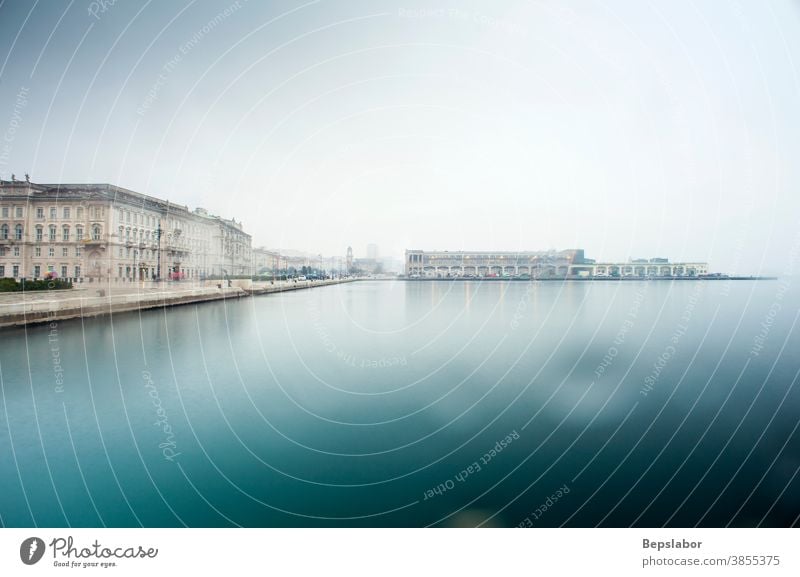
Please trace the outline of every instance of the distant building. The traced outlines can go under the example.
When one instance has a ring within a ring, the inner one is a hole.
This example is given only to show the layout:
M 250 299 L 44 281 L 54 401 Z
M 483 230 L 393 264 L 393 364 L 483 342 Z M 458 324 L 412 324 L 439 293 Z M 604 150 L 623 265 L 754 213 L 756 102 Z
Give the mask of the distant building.
M 583 263 L 583 250 L 506 252 L 498 251 L 485 252 L 481 251 L 433 251 L 407 250 L 405 257 L 405 272 L 408 276 L 431 277 L 471 276 L 478 277 L 505 276 L 516 276 L 521 274 L 566 275 L 571 264 Z
M 252 249 L 253 269 L 253 274 L 257 275 L 269 273 L 271 274 L 281 269 L 281 257 L 279 252 L 270 250 L 262 247 Z
M 367 245 L 367 249 L 366 258 L 373 261 L 377 261 L 379 257 L 379 252 L 378 245 L 371 243 Z
M 363 258 L 356 258 L 353 262 L 352 270 L 355 272 L 370 274 L 384 273 L 383 264 L 379 259 Z
M 243 231 L 241 223 L 212 215 L 200 208 L 190 212 L 188 207 L 108 184 L 37 184 L 26 181 L 0 181 L 0 277 L 27 278 L 42 278 L 49 275 L 80 282 L 107 282 L 118 283 L 164 279 L 201 279 L 211 275 L 251 275 L 251 236 Z
M 708 263 L 670 263 L 665 259 L 642 259 L 625 263 L 599 263 L 585 257 L 583 248 L 558 251 L 487 252 L 479 251 L 435 251 L 407 250 L 405 254 L 405 275 L 415 278 L 503 277 L 557 278 L 562 277 L 607 277 L 626 276 L 637 277 L 660 276 L 694 276 L 708 274 Z
M 212 260 L 211 275 L 227 274 L 232 275 L 252 275 L 251 236 L 243 231 L 242 223 L 214 216 L 208 216 L 212 221 L 216 221 L 216 228 L 214 232 L 211 255 L 217 254 L 216 260 Z
M 354 264 L 353 250 L 351 246 L 348 246 L 346 253 L 346 273 L 349 274 L 352 272 Z

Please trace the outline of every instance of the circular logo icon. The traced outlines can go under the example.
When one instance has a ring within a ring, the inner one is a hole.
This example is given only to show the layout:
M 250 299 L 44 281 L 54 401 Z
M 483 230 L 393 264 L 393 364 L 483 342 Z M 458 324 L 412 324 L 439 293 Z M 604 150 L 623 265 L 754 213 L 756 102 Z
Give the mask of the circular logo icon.
M 20 547 L 20 557 L 22 562 L 27 565 L 32 565 L 41 560 L 45 552 L 45 544 L 43 540 L 37 537 L 30 537 L 23 541 Z

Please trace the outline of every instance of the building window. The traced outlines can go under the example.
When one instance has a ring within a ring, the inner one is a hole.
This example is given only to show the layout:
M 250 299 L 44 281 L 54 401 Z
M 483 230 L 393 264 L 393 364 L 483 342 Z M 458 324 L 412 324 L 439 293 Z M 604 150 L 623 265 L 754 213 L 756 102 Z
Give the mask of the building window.
M 55 207 L 51 207 L 50 210 L 50 219 L 53 220 L 57 219 L 57 208 Z
M 66 219 L 70 219 L 70 207 L 64 207 L 63 210 L 63 218 Z
M 68 274 L 67 269 L 68 271 L 68 269 L 67 265 L 62 265 L 61 268 L 61 276 L 62 278 L 66 278 Z
M 77 225 L 76 230 L 76 241 L 80 241 L 83 240 L 83 227 Z
M 54 247 L 49 247 L 48 252 L 49 257 L 54 257 L 55 254 Z
M 34 268 L 33 274 L 34 278 L 38 278 L 39 277 L 41 272 L 41 269 L 40 265 L 35 265 Z
M 123 274 L 122 272 L 122 268 L 120 265 L 118 268 L 118 277 L 121 278 L 122 278 Z
M 75 256 L 77 257 L 81 257 L 82 255 L 82 250 L 80 246 L 77 246 L 75 249 Z
M 36 218 L 39 219 L 43 219 L 44 217 L 44 208 L 42 207 L 37 207 L 36 210 Z
M 101 236 L 101 227 L 98 225 L 94 225 L 92 231 L 92 236 L 93 240 L 97 241 L 100 240 Z
M 13 256 L 18 257 L 20 256 L 20 247 L 16 246 L 13 249 Z
M 0 265 L 0 277 L 5 277 L 5 267 L 4 265 Z
M 2 217 L 4 218 L 8 218 L 9 216 L 9 208 L 7 207 L 2 207 Z
M 19 276 L 19 265 L 13 265 L 12 270 L 12 275 L 13 277 L 18 278 Z
M 15 240 L 22 240 L 23 236 L 23 229 L 22 225 L 19 224 L 15 226 Z
M 129 223 L 131 222 L 131 215 L 130 211 L 126 211 L 126 222 Z
M 119 258 L 122 258 L 123 256 L 123 249 L 121 245 L 118 250 L 118 254 Z
M 70 231 L 69 227 L 67 226 L 63 226 L 62 229 L 62 240 L 65 242 L 69 241 Z
M 69 252 L 68 247 L 63 247 L 62 250 L 62 257 L 67 257 L 69 256 Z
M 0 246 L 0 257 L 4 257 L 6 253 L 6 251 L 5 247 Z
M 41 255 L 41 247 L 37 246 L 35 247 L 34 248 L 34 256 L 36 257 L 40 257 Z
M 81 275 L 81 267 L 78 265 L 77 264 L 74 268 L 74 276 L 75 278 L 79 278 Z
M 3 224 L 0 228 L 0 239 L 5 240 L 7 240 L 9 236 L 9 228 L 7 224 Z
M 16 218 L 23 218 L 23 208 L 21 207 L 16 207 Z
M 76 210 L 76 218 L 80 220 L 81 219 L 83 218 L 83 208 L 81 207 L 77 207 Z
M 49 228 L 49 241 L 54 242 L 56 241 L 57 231 L 56 226 L 52 225 Z
M 37 226 L 35 230 L 35 239 L 37 242 L 41 242 L 43 237 L 43 227 L 41 226 Z

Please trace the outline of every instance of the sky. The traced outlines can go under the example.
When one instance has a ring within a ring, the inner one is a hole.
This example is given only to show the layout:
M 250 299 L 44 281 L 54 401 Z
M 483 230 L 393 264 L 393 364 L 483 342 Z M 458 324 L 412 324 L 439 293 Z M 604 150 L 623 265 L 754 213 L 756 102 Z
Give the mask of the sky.
M 585 248 L 586 256 L 605 261 L 652 257 L 709 262 L 711 270 L 739 274 L 790 274 L 800 263 L 800 2 L 682 1 L 479 2 L 313 1 L 26 1 L 0 0 L 0 177 L 30 173 L 32 182 L 107 182 L 242 221 L 256 245 L 341 256 L 349 245 L 362 257 L 368 243 L 378 244 L 382 256 L 401 256 L 404 249 L 473 250 L 531 250 Z

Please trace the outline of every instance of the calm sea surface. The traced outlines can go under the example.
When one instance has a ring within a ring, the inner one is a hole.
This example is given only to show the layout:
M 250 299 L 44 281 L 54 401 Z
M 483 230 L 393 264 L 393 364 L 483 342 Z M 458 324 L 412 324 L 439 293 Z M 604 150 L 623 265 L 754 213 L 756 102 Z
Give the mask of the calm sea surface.
M 0 336 L 0 523 L 5 526 L 519 526 L 788 526 L 800 516 L 800 417 L 798 287 L 779 281 L 587 282 L 361 282 L 282 294 L 1 331 Z

